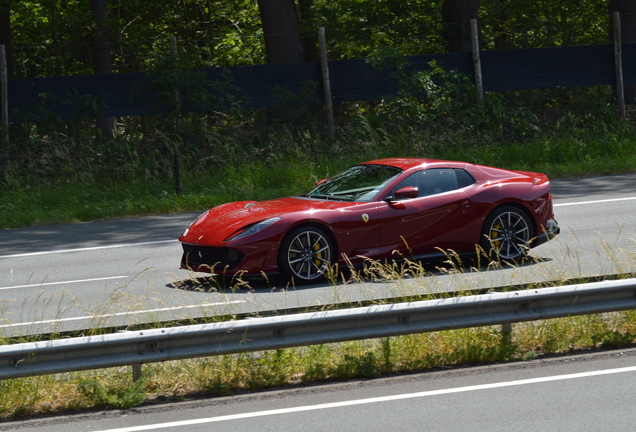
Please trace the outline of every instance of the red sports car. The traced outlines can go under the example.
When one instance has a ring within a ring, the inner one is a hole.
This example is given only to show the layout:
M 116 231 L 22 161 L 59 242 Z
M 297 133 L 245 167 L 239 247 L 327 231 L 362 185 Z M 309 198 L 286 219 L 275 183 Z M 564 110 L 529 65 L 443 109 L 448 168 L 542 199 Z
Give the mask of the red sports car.
M 363 263 L 367 258 L 380 261 L 401 258 L 421 260 L 443 255 L 443 250 L 475 254 L 478 245 L 493 259 L 512 261 L 524 256 L 528 250 L 549 240 L 560 232 L 554 217 L 548 177 L 538 173 L 505 170 L 467 163 L 415 158 L 390 158 L 361 163 L 319 183 L 308 194 L 260 202 L 252 201 L 232 202 L 215 207 L 204 213 L 188 227 L 179 239 L 183 247 L 182 268 L 195 271 L 228 275 L 241 274 L 249 275 L 278 274 L 297 283 L 314 281 L 323 275 L 328 266 L 338 263 L 345 264 L 345 258 L 355 265 Z

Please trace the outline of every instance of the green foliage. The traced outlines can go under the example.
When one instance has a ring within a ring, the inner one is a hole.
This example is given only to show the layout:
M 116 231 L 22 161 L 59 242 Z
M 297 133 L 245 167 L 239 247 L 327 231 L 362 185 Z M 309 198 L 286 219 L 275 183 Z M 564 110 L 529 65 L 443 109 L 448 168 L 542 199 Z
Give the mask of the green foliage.
M 271 92 L 273 97 L 277 100 L 277 104 L 281 109 L 276 109 L 276 120 L 282 119 L 287 121 L 298 120 L 307 111 L 310 104 L 315 104 L 316 100 L 318 84 L 316 81 L 305 81 L 298 92 L 294 92 L 287 87 L 279 86 L 274 87 Z
M 101 382 L 97 379 L 87 380 L 80 380 L 79 385 L 79 389 L 82 395 L 88 399 L 93 406 L 101 408 L 114 409 L 129 409 L 142 403 L 146 398 L 144 391 L 146 380 L 143 378 L 136 381 L 132 386 L 125 388 L 113 388 L 105 389 Z
M 212 3 L 206 0 L 158 1 L 141 0 L 132 2 L 109 2 L 108 27 L 115 73 L 136 72 L 151 70 L 154 57 L 159 53 L 168 54 L 168 38 L 176 36 L 180 49 L 194 59 L 196 67 L 262 64 L 265 58 L 261 24 L 257 2 L 243 0 Z M 445 43 L 442 37 L 441 12 L 443 0 L 398 2 L 390 0 L 316 0 L 299 4 L 301 30 L 308 56 L 316 61 L 316 29 L 320 26 L 326 27 L 330 59 L 365 58 L 378 48 L 391 47 L 409 55 L 445 52 Z M 12 2 L 11 11 L 12 40 L 14 47 L 16 77 L 54 76 L 92 73 L 91 50 L 95 28 L 88 2 L 47 0 L 40 2 Z M 530 2 L 519 0 L 481 0 L 479 14 L 484 49 L 501 49 L 596 44 L 609 42 L 607 0 L 580 0 L 574 8 L 570 1 Z
M 306 32 L 315 32 L 315 27 L 322 26 L 326 28 L 330 58 L 337 59 L 367 57 L 371 52 L 380 47 L 393 47 L 410 54 L 443 52 L 443 42 L 441 38 L 440 13 L 442 1 L 426 1 L 420 0 L 405 2 L 397 2 L 389 0 L 374 1 L 342 0 L 336 2 L 325 0 L 313 1 L 311 24 L 313 28 L 304 28 Z
M 481 103 L 476 104 L 476 88 L 469 77 L 456 71 L 446 71 L 435 61 L 430 61 L 428 70 L 413 72 L 409 72 L 409 61 L 396 50 L 391 48 L 380 48 L 367 60 L 373 67 L 381 71 L 386 71 L 398 84 L 398 91 L 396 96 L 384 98 L 384 103 L 378 106 L 375 112 L 389 122 L 410 122 L 414 121 L 430 124 L 432 128 L 437 130 L 450 129 L 460 130 L 465 133 L 499 139 L 505 137 L 519 140 L 535 136 L 539 129 L 537 116 L 526 108 L 505 105 L 502 97 L 494 93 L 486 94 Z
M 351 107 L 350 117 L 341 114 L 337 121 L 339 128 L 334 134 L 325 135 L 323 122 L 311 113 L 295 112 L 296 120 L 282 118 L 272 124 L 260 124 L 253 117 L 223 116 L 196 114 L 181 117 L 181 122 L 161 116 L 126 120 L 126 134 L 109 143 L 86 136 L 88 121 L 60 122 L 58 131 L 42 125 L 23 125 L 19 152 L 14 152 L 12 168 L 0 170 L 0 227 L 13 227 L 159 213 L 196 211 L 225 202 L 243 199 L 265 199 L 307 192 L 319 180 L 333 175 L 353 164 L 382 157 L 413 156 L 465 161 L 506 168 L 544 172 L 552 177 L 629 172 L 636 161 L 636 142 L 631 125 L 617 120 L 602 108 L 551 109 L 547 111 L 510 108 L 499 100 L 486 98 L 481 108 L 466 100 L 463 110 L 449 105 L 460 112 L 454 118 L 439 111 L 436 121 L 418 121 L 417 113 L 409 116 L 406 109 L 387 109 L 395 103 L 387 100 L 381 107 L 364 104 Z M 176 152 L 180 159 L 182 194 L 176 197 L 173 175 L 173 156 Z M 431 113 L 426 100 L 414 99 L 421 113 Z
M 332 375 L 341 379 L 364 378 L 372 378 L 378 376 L 379 370 L 375 353 L 371 351 L 358 355 L 345 354 L 343 360 L 329 373 Z
M 481 0 L 479 16 L 484 49 L 504 49 L 559 46 L 590 45 L 608 43 L 609 39 L 607 27 L 608 23 L 608 2 L 600 0 L 586 0 L 576 1 L 576 8 L 571 1 L 563 0 L 544 2 L 530 2 L 522 0 Z
M 14 50 L 14 65 L 16 77 L 32 77 L 57 76 L 71 74 L 92 74 L 89 45 L 77 45 L 85 42 L 86 34 L 86 23 L 90 23 L 92 19 L 87 1 L 71 0 L 62 2 L 54 0 L 46 0 L 39 2 L 28 2 L 11 1 L 11 20 L 12 44 L 17 47 L 26 45 L 25 49 L 19 48 Z
M 157 52 L 169 53 L 168 41 L 171 36 L 176 36 L 180 45 L 197 60 L 199 66 L 222 66 L 261 63 L 264 56 L 261 40 L 258 36 L 262 31 L 256 2 L 240 1 L 211 3 L 203 0 L 187 0 L 178 2 L 163 0 L 156 1 L 109 2 L 108 21 L 109 33 L 112 47 L 114 72 L 119 73 L 143 71 L 149 69 Z M 90 42 L 94 42 L 94 25 L 88 2 L 74 0 L 68 1 L 47 0 L 43 2 L 12 2 L 11 24 L 17 77 L 53 76 L 92 73 Z
M 145 87 L 136 89 L 133 93 L 133 100 L 143 100 L 149 97 L 155 100 L 153 114 L 169 113 L 181 117 L 186 110 L 221 111 L 229 115 L 239 115 L 242 101 L 238 95 L 239 89 L 233 85 L 233 78 L 229 69 L 224 69 L 222 73 L 222 80 L 207 80 L 205 71 L 195 69 L 192 60 L 187 56 L 181 56 L 176 59 L 168 57 L 159 57 L 153 67 L 155 71 L 148 73 L 150 83 Z M 189 114 L 190 117 L 196 118 L 194 114 Z
M 616 330 L 610 332 L 606 334 L 602 337 L 602 347 L 608 349 L 612 349 L 629 346 L 636 340 L 636 334 L 629 332 L 624 333 Z

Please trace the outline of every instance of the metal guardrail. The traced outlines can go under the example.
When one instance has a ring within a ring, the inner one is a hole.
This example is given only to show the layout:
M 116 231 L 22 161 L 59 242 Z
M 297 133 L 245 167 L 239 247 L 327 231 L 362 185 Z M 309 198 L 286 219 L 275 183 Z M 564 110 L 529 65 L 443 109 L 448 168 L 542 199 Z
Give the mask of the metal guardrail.
M 273 317 L 247 319 L 209 324 L 118 333 L 103 335 L 0 346 L 0 379 L 4 379 L 166 361 L 172 360 L 292 347 L 456 329 L 625 310 L 636 309 L 636 279 L 630 279 L 550 288 L 423 301 Z

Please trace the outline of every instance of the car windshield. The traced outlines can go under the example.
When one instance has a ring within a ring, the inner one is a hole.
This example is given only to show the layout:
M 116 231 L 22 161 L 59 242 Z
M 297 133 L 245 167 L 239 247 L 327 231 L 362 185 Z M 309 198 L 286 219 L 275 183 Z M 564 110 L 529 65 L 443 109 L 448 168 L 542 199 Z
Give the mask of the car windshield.
M 325 181 L 304 196 L 313 198 L 360 202 L 372 201 L 385 186 L 398 175 L 403 171 L 399 168 L 383 165 L 364 164 L 354 166 L 344 171 Z

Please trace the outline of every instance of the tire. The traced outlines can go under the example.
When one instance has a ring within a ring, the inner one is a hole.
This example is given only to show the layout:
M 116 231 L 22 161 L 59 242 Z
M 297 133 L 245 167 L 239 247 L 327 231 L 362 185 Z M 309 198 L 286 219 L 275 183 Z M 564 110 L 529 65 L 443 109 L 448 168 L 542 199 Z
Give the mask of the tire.
M 530 246 L 530 243 L 534 236 L 533 230 L 533 226 L 530 219 L 524 211 L 514 206 L 505 206 L 495 210 L 487 217 L 482 230 L 482 236 L 480 242 L 482 248 L 490 259 L 508 261 L 516 261 L 526 256 Z
M 330 265 L 334 263 L 335 252 L 333 243 L 329 236 L 322 229 L 315 227 L 300 227 L 291 231 L 284 239 L 280 246 L 278 263 L 281 274 L 285 279 L 299 283 L 307 283 L 320 280 L 325 274 Z

